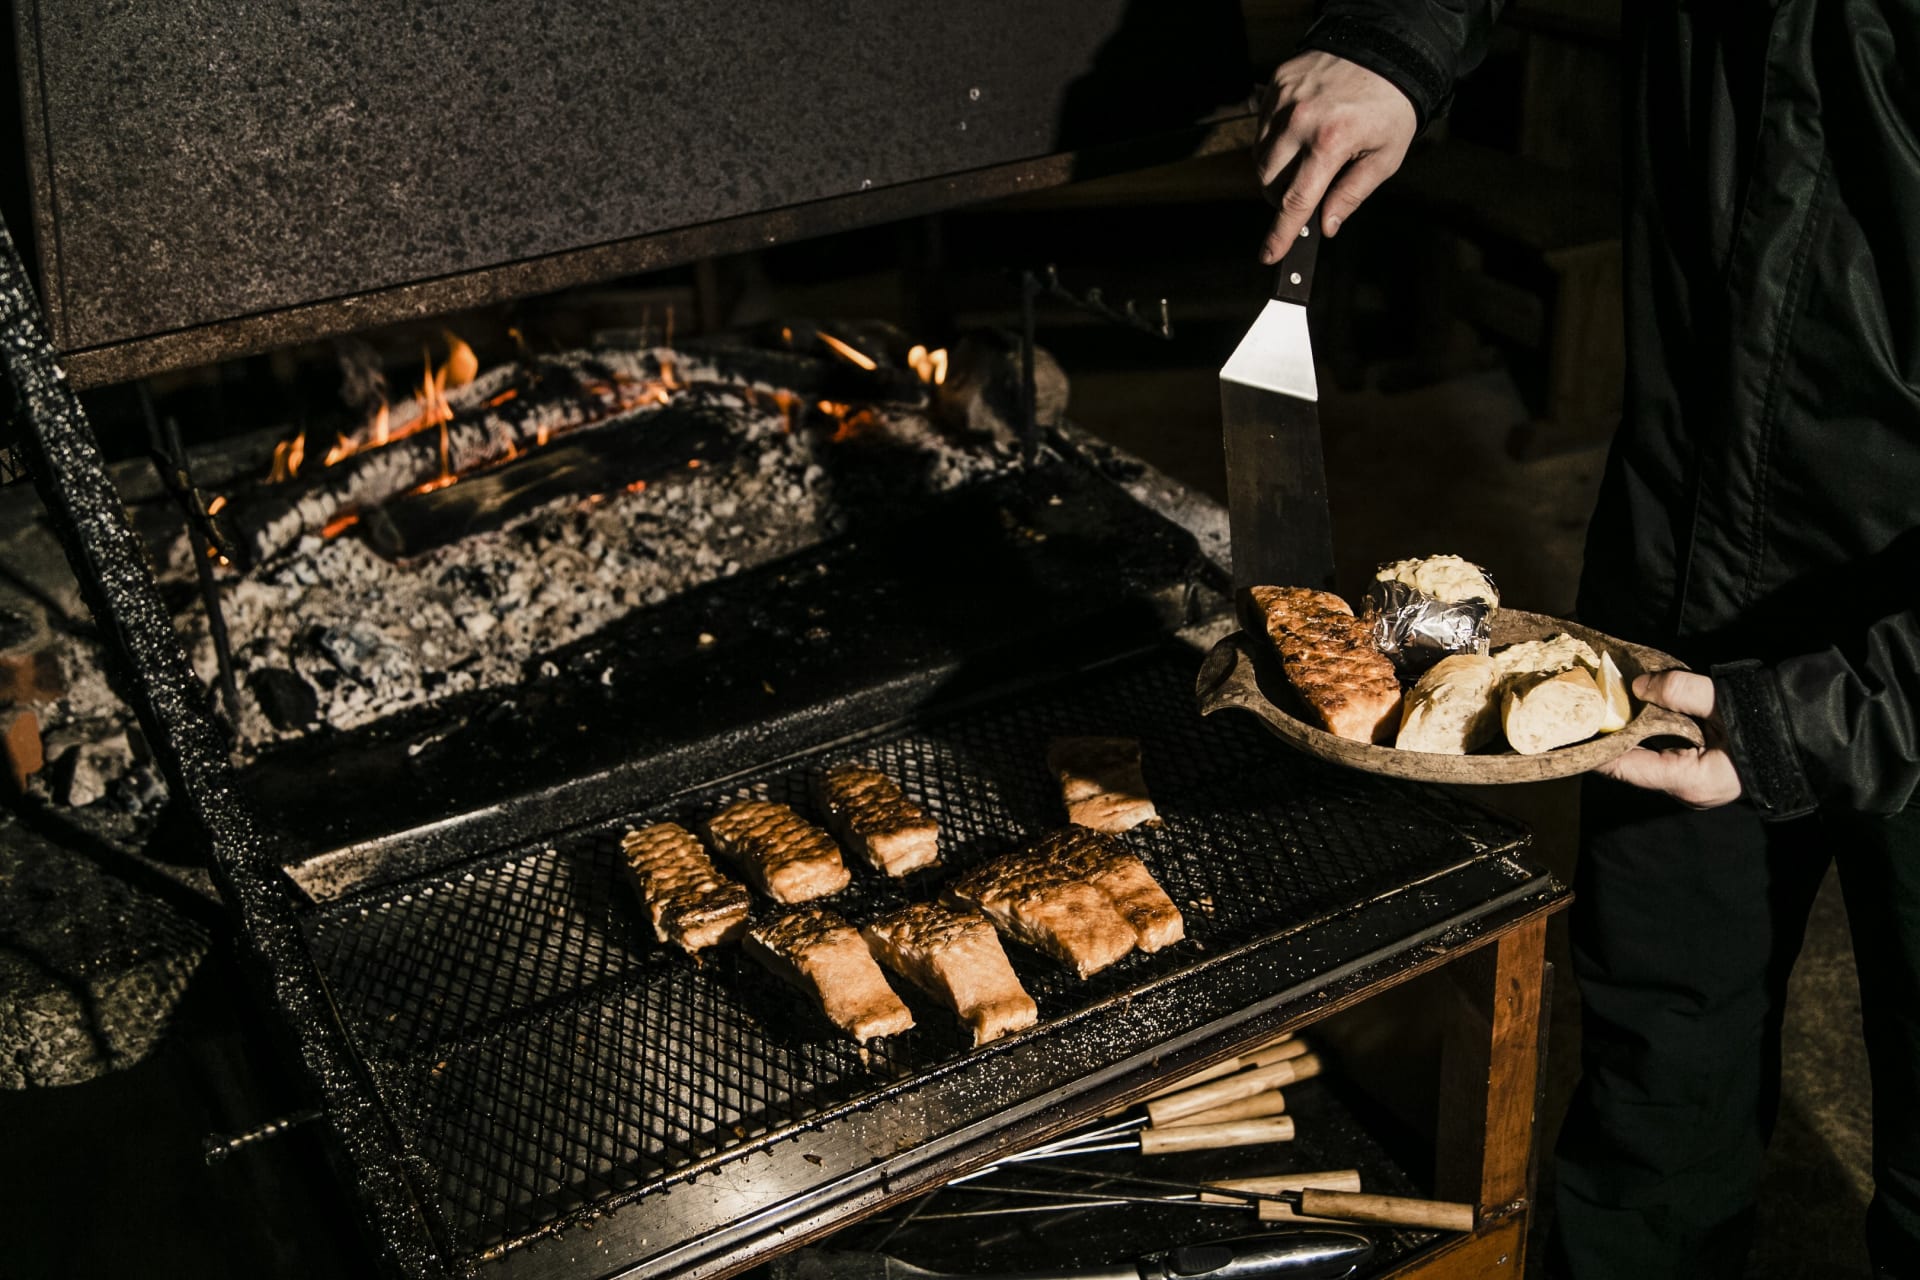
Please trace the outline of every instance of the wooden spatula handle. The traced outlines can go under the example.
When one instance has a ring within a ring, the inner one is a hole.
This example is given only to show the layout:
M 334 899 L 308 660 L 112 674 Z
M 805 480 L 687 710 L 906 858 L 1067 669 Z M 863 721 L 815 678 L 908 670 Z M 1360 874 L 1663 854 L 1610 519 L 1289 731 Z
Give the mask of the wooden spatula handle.
M 1346 1220 L 1452 1231 L 1468 1232 L 1474 1229 L 1475 1210 L 1473 1205 L 1376 1194 L 1304 1189 L 1301 1193 L 1300 1212 L 1306 1215 Z

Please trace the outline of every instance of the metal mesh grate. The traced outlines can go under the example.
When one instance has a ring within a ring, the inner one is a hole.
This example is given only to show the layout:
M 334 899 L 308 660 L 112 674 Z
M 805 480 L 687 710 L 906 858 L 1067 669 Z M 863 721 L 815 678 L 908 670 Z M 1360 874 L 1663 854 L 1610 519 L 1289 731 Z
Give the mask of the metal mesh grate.
M 1008 948 L 1044 1019 L 1056 1019 L 1205 958 L 1514 842 L 1513 830 L 1444 793 L 1328 769 L 1278 748 L 1247 719 L 1200 720 L 1192 705 L 1193 655 L 1166 651 L 1052 688 L 782 765 L 535 847 L 480 857 L 463 867 L 315 909 L 308 918 L 309 941 L 405 1138 L 433 1173 L 457 1249 L 466 1254 L 534 1232 L 588 1203 L 669 1177 L 690 1164 L 966 1054 L 957 1021 L 901 986 L 921 1025 L 863 1053 L 733 948 L 697 964 L 655 941 L 620 871 L 619 837 L 626 827 L 669 818 L 688 822 L 745 795 L 780 800 L 809 814 L 808 782 L 822 764 L 855 758 L 886 770 L 939 819 L 946 866 L 892 883 L 862 869 L 833 905 L 855 923 L 935 892 L 947 877 L 1064 821 L 1058 794 L 1044 763 L 1048 738 L 1065 733 L 1122 733 L 1142 739 L 1146 776 L 1165 825 L 1125 836 L 1187 915 L 1189 941 L 1154 956 L 1135 955 L 1084 984 L 1019 948 Z

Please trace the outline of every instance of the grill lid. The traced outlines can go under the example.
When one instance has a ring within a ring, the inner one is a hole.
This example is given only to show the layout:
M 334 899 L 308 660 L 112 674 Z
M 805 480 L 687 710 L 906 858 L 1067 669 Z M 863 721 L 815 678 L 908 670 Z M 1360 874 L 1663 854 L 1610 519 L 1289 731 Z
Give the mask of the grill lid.
M 1060 158 L 1130 140 L 1129 164 L 1166 161 L 1207 144 L 1195 127 L 1244 97 L 1249 80 L 1244 24 L 1233 0 L 1170 7 L 1115 0 L 848 0 L 798 6 L 781 0 L 509 3 L 359 5 L 342 0 L 233 5 L 26 1 L 15 8 L 28 156 L 41 252 L 42 292 L 56 346 L 80 383 L 111 381 L 397 319 L 479 304 L 893 218 L 1085 175 L 1095 157 Z

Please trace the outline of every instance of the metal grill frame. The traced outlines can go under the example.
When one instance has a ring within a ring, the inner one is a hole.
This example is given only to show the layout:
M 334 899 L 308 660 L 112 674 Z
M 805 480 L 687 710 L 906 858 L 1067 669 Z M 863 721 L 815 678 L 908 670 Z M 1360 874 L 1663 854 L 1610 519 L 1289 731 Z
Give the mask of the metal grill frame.
M 1525 834 L 1446 794 L 1335 770 L 1283 753 L 1249 721 L 1198 721 L 1189 698 L 1197 652 L 1175 644 L 1049 686 L 929 716 L 645 805 L 642 810 L 318 905 L 306 917 L 318 960 L 426 1178 L 436 1172 L 454 1250 L 499 1275 L 722 1275 L 1093 1113 L 1196 1060 L 1326 1012 L 1342 996 L 1435 962 L 1557 894 L 1550 879 L 1514 860 Z M 756 993 L 757 969 L 730 951 L 693 964 L 652 941 L 619 871 L 618 832 L 630 824 L 695 818 L 746 795 L 806 805 L 806 782 L 824 763 L 855 758 L 886 768 L 934 811 L 951 839 L 946 869 L 892 883 L 863 872 L 833 904 L 855 921 L 937 892 L 940 881 L 1059 821 L 1054 785 L 1038 765 L 1050 735 L 1125 729 L 1140 735 L 1168 826 L 1128 838 L 1187 910 L 1192 941 L 1158 957 L 1139 956 L 1084 983 L 1010 948 L 1044 1015 L 1037 1029 L 969 1054 L 950 1016 L 923 1008 L 921 1028 L 859 1054 L 784 989 Z M 682 1090 L 674 1106 L 648 1090 Z
M 487 1270 L 498 1275 L 725 1275 L 1047 1135 L 1285 1028 L 1322 1016 L 1364 990 L 1438 964 L 1452 951 L 1553 906 L 1561 894 L 1550 878 L 1515 860 L 1513 847 L 1486 850 L 1421 883 L 1218 956 L 1200 968 L 1115 995 L 1051 1030 L 809 1119 L 804 1144 L 782 1131 L 693 1170 L 667 1193 L 624 1200 L 539 1246 L 507 1251 Z M 441 1252 L 449 1233 L 379 1098 L 372 1070 L 352 1041 L 306 946 L 296 895 L 240 796 L 202 687 L 190 667 L 85 416 L 47 341 L 30 284 L 10 236 L 0 227 L 0 359 L 35 480 L 144 731 L 232 915 L 243 964 L 304 1087 L 327 1115 L 328 1152 L 369 1227 L 375 1262 L 386 1273 L 432 1278 L 469 1269 Z M 1138 1047 L 1115 1061 L 1113 1044 Z M 963 1072 L 965 1091 L 946 1087 Z

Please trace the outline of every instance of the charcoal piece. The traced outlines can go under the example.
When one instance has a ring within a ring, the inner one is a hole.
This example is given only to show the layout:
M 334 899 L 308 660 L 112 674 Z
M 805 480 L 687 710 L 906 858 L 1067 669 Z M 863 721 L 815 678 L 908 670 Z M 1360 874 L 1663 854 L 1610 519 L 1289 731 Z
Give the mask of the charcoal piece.
M 984 329 L 966 334 L 953 346 L 947 377 L 936 390 L 935 413 L 950 429 L 988 438 L 1008 447 L 1020 443 L 1023 431 L 1021 400 L 1023 377 L 1019 337 L 1011 332 Z M 1042 427 L 1064 421 L 1071 387 L 1062 368 L 1048 351 L 1035 346 L 1035 419 Z
M 313 724 L 318 718 L 318 695 L 312 687 L 296 673 L 282 668 L 267 667 L 254 670 L 248 675 L 247 686 L 273 727 L 280 730 L 300 729 Z
M 363 511 L 361 528 L 370 544 L 382 554 L 396 559 L 414 556 L 468 536 L 497 529 L 516 517 L 561 498 L 608 492 L 639 482 L 656 483 L 693 477 L 692 461 L 710 469 L 732 460 L 739 446 L 732 420 L 717 407 L 695 401 L 676 403 L 614 427 L 602 426 L 441 489 L 407 495 Z

